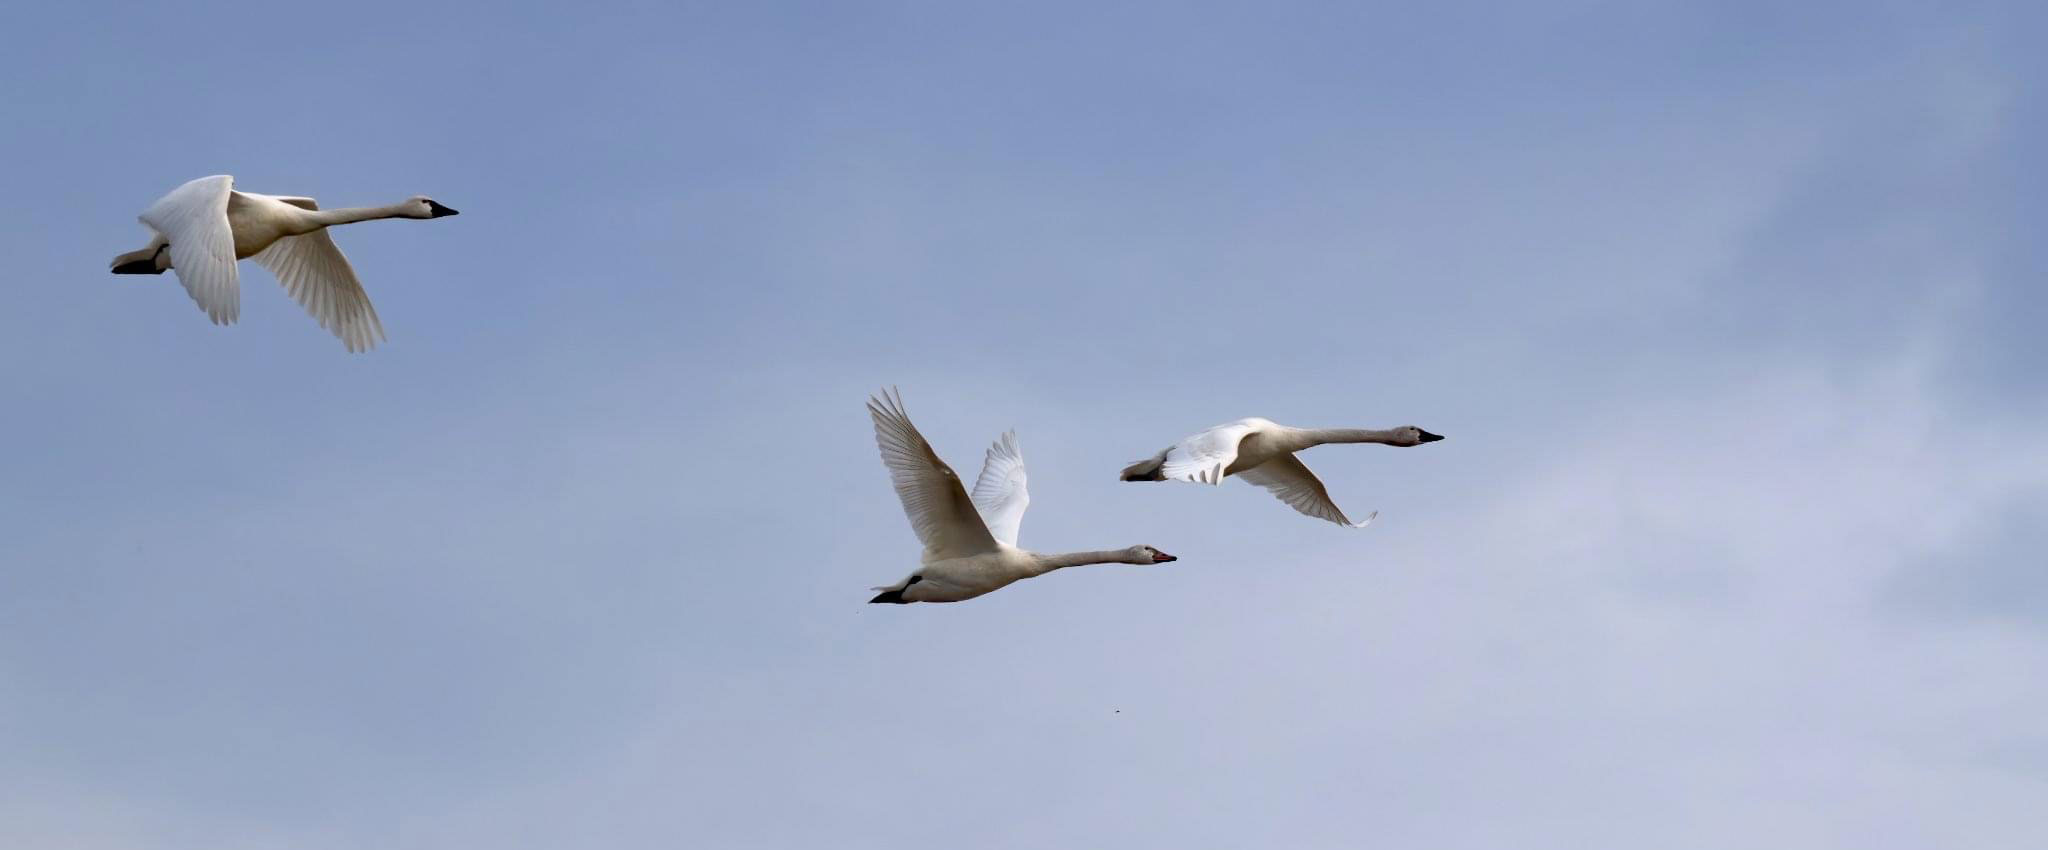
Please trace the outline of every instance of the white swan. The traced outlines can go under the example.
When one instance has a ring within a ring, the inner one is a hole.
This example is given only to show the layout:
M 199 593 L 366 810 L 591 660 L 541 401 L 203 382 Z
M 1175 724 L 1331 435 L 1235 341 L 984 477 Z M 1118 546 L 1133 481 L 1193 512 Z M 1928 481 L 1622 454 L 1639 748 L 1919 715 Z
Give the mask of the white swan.
M 233 324 L 240 314 L 236 260 L 252 259 L 270 271 L 321 326 L 336 334 L 351 352 L 367 350 L 384 337 L 381 324 L 350 264 L 325 231 L 333 225 L 388 218 L 431 219 L 458 213 L 424 196 L 383 207 L 320 210 L 312 198 L 265 195 L 233 191 L 233 177 L 220 174 L 191 181 L 166 194 L 139 217 L 155 236 L 146 248 L 116 256 L 111 267 L 114 274 L 158 274 L 172 268 L 192 298 L 215 324 Z
M 1113 563 L 1144 565 L 1172 562 L 1175 558 L 1147 545 L 1120 550 L 1047 555 L 1016 548 L 1017 532 L 1029 500 L 1024 465 L 1014 432 L 1007 433 L 991 447 L 971 497 L 956 474 L 938 456 L 905 414 L 899 392 L 893 397 L 885 392 L 868 403 L 880 452 L 911 524 L 925 547 L 921 567 L 896 584 L 871 589 L 881 591 L 870 603 L 953 602 L 980 596 L 1017 581 L 1065 567 Z
M 1373 443 L 1409 447 L 1445 439 L 1412 425 L 1386 430 L 1350 429 L 1303 429 L 1281 425 L 1262 418 L 1248 418 L 1203 430 L 1147 459 L 1127 466 L 1120 475 L 1122 481 L 1154 481 L 1175 480 L 1220 484 L 1224 477 L 1235 475 L 1270 492 L 1302 514 L 1354 528 L 1366 527 L 1377 515 L 1377 510 L 1355 524 L 1333 503 L 1324 485 L 1293 453 L 1328 443 Z

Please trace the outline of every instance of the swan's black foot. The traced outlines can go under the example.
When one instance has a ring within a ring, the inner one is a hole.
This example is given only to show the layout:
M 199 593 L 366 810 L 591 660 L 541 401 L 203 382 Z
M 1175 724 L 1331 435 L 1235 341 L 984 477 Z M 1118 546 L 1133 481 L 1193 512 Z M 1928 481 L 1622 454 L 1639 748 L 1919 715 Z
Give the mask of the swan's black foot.
M 148 259 L 136 260 L 114 266 L 111 270 L 113 274 L 161 274 L 163 270 L 156 267 L 154 257 Z
M 1162 472 L 1168 452 L 1162 452 L 1154 456 L 1128 465 L 1120 471 L 1120 481 L 1165 481 Z
M 921 575 L 912 575 L 901 589 L 885 591 L 879 594 L 870 600 L 870 604 L 880 603 L 899 604 L 908 604 L 913 600 L 908 600 L 903 597 L 903 591 L 923 580 Z

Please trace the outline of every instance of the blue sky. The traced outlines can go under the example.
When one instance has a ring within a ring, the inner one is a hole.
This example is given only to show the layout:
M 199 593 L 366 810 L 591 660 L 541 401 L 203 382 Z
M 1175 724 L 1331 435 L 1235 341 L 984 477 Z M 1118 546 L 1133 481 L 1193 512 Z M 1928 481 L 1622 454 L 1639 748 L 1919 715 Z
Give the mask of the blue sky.
M 119 7 L 85 3 L 17 10 L 7 29 L 0 244 L 14 264 L 11 309 L 0 311 L 0 438 L 17 447 L 0 490 L 0 846 L 88 848 L 789 847 L 2032 847 L 2048 829 L 2048 407 L 2044 381 L 2042 13 L 2023 4 L 1562 3 L 1512 9 L 1412 4 L 641 4 L 571 11 L 519 4 Z M 464 213 L 448 220 L 357 224 L 338 233 L 391 335 L 374 353 L 351 357 L 248 263 L 240 325 L 211 327 L 170 278 L 108 276 L 107 260 L 147 239 L 134 215 L 183 180 L 222 172 L 246 189 L 360 206 L 426 193 Z M 957 606 L 866 606 L 867 590 L 913 567 L 918 548 L 877 459 L 862 400 L 893 383 L 941 454 L 965 472 L 1002 429 L 1019 429 L 1035 496 L 1021 542 L 1048 551 L 1152 544 L 1182 557 L 1170 567 L 1074 569 Z M 1118 468 L 1197 428 L 1252 414 L 1298 425 L 1423 426 L 1450 439 L 1418 450 L 1329 446 L 1306 456 L 1350 513 L 1383 512 L 1361 533 L 1302 519 L 1250 486 L 1117 485 Z

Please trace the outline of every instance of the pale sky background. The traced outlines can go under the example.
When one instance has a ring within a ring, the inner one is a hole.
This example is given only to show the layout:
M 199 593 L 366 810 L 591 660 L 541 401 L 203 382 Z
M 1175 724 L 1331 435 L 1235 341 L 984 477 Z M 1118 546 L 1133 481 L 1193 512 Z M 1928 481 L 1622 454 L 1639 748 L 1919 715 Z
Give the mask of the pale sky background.
M 0 318 L 0 442 L 0 847 L 98 850 L 534 848 L 2038 848 L 2048 827 L 2048 249 L 2046 14 L 2034 3 L 1544 3 L 1545 8 L 1408 4 L 626 4 L 42 4 L 10 10 L 0 38 L 0 249 L 11 285 Z M 107 260 L 147 239 L 134 215 L 181 181 L 218 172 L 247 189 L 360 206 L 429 193 L 461 217 L 352 226 L 338 233 L 391 332 L 374 353 L 350 357 L 253 264 L 243 264 L 243 323 L 210 327 L 171 277 L 110 277 Z M 868 590 L 911 569 L 918 549 L 877 458 L 862 400 L 886 383 L 963 475 L 1002 429 L 1019 429 L 1034 492 L 1022 543 L 1050 550 L 1153 544 L 1183 558 L 1172 566 L 1074 569 L 959 605 L 867 606 Z M 1118 468 L 1197 428 L 1252 414 L 1300 425 L 1423 426 L 1450 439 L 1414 450 L 1328 446 L 1306 456 L 1350 512 L 1383 511 L 1365 532 L 1305 520 L 1250 486 L 1118 485 Z

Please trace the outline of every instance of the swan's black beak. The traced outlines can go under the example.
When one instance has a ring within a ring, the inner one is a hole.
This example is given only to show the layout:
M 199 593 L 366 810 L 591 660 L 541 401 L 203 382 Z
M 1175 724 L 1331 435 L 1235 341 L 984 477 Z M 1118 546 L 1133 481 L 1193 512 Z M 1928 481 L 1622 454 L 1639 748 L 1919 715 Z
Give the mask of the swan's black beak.
M 426 201 L 430 209 L 430 218 L 435 218 L 458 215 L 459 211 L 445 206 L 433 200 Z
M 1155 563 L 1167 563 L 1177 561 L 1177 558 L 1162 552 L 1155 553 Z
M 1435 434 L 1418 429 L 1420 432 L 1420 441 L 1424 443 L 1440 441 L 1446 438 L 1441 435 Z

